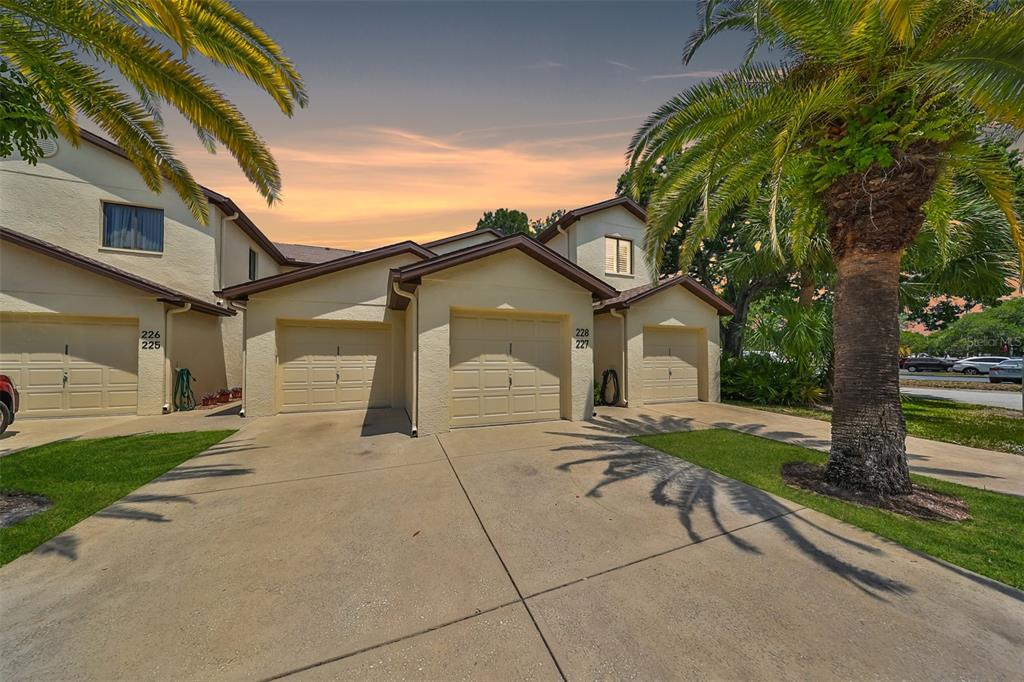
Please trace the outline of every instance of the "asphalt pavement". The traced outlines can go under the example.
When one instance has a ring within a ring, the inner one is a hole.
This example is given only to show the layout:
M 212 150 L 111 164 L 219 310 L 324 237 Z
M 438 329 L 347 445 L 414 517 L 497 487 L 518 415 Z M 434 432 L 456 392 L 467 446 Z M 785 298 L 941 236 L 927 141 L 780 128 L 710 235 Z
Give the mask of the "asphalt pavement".
M 969 383 L 989 383 L 987 376 L 969 376 L 957 373 L 949 372 L 921 373 L 910 373 L 904 370 L 900 370 L 900 382 L 929 381 L 943 381 Z
M 1022 406 L 1022 396 L 1020 392 L 975 390 L 963 389 L 942 389 L 910 386 L 905 381 L 901 387 L 901 393 L 911 395 L 938 398 L 963 403 L 1014 410 L 1020 410 Z

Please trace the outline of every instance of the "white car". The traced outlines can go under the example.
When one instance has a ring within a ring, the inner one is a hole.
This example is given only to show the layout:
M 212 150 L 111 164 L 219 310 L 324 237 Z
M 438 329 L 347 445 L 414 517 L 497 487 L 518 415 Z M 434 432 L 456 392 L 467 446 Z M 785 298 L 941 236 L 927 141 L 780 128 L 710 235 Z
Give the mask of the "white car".
M 970 357 L 960 360 L 953 364 L 950 370 L 956 372 L 960 372 L 967 375 L 972 375 L 987 374 L 991 368 L 1000 363 L 1010 359 L 1009 357 L 999 356 L 977 356 L 975 357 Z

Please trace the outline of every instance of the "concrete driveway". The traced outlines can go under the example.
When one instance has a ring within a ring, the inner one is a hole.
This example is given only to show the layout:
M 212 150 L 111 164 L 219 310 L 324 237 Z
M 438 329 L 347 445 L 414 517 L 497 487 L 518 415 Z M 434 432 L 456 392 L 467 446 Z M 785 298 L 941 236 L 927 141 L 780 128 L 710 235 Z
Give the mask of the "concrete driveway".
M 437 438 L 409 439 L 399 413 L 285 415 L 248 422 L 241 432 L 0 570 L 4 627 L 0 628 L 0 679 L 27 679 L 539 679 L 806 678 L 1018 679 L 1024 666 L 1024 594 L 912 552 L 772 496 L 635 444 L 624 434 L 703 427 L 689 415 L 619 409 L 604 412 L 595 424 L 561 422 L 457 431 Z

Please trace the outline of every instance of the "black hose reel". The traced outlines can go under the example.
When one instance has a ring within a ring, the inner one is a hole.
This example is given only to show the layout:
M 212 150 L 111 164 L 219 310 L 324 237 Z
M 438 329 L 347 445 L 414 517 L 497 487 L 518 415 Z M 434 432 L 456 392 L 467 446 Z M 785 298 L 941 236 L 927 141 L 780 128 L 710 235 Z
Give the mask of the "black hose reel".
M 606 369 L 602 374 L 599 396 L 601 404 L 606 405 L 619 405 L 621 394 L 619 379 L 616 370 L 612 369 Z M 613 389 L 612 397 L 609 401 L 607 391 L 610 383 Z

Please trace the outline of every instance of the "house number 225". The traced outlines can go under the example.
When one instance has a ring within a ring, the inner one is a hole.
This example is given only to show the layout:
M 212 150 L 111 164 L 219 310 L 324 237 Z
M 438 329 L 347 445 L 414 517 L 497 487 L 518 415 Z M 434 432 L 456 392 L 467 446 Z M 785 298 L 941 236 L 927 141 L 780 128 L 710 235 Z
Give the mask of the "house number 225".
M 590 340 L 590 328 L 576 328 L 575 333 L 575 349 L 582 349 L 589 348 Z
M 140 336 L 142 340 L 142 349 L 161 349 L 160 333 L 159 331 L 151 330 L 142 330 Z

